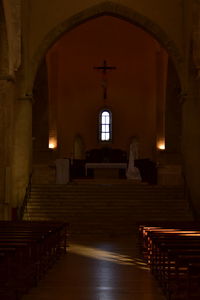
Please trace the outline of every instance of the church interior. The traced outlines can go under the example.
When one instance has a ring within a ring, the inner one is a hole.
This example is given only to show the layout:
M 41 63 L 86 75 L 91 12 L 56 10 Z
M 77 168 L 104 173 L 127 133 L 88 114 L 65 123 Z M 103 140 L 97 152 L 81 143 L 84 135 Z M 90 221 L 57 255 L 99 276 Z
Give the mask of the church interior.
M 144 0 L 128 1 L 86 0 L 70 2 L 62 0 L 0 0 L 0 233 L 0 298 L 4 300 L 45 300 L 49 299 L 90 300 L 178 300 L 199 299 L 200 261 L 200 194 L 199 181 L 200 158 L 200 0 L 149 1 Z

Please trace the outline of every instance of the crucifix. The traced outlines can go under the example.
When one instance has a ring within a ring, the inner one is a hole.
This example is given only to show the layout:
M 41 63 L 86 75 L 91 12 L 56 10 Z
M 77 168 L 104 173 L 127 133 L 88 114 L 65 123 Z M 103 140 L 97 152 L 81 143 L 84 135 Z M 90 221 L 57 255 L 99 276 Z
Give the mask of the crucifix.
M 117 67 L 107 65 L 107 61 L 105 60 L 104 59 L 103 64 L 102 66 L 95 67 L 93 68 L 101 71 L 102 71 L 102 82 L 103 94 L 103 98 L 104 100 L 107 99 L 107 81 L 106 77 L 107 71 L 111 70 L 115 70 L 116 68 Z

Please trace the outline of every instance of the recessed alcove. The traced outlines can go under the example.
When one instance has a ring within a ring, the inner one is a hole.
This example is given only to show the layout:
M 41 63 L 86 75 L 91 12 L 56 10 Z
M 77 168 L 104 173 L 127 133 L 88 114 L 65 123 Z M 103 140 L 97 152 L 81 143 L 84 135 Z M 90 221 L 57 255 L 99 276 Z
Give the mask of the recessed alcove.
M 179 140 L 174 138 L 180 133 L 180 123 L 173 121 L 179 119 L 180 113 L 177 108 L 177 98 L 178 92 L 171 87 L 172 81 L 175 77 L 178 87 L 178 79 L 172 62 L 165 49 L 148 33 L 139 27 L 116 17 L 102 16 L 90 20 L 78 26 L 66 33 L 49 49 L 36 77 L 35 86 L 35 91 L 38 96 L 35 101 L 33 117 L 34 153 L 34 162 L 40 164 L 52 161 L 58 157 L 74 158 L 75 139 L 78 134 L 83 141 L 85 153 L 92 149 L 100 149 L 106 145 L 99 140 L 99 111 L 107 107 L 112 113 L 112 137 L 107 146 L 114 149 L 120 149 L 128 154 L 131 138 L 135 136 L 139 137 L 139 158 L 144 159 L 149 159 L 155 162 L 163 157 L 157 149 L 158 141 L 167 139 L 165 146 L 165 154 L 168 149 L 174 151 L 179 157 Z M 106 70 L 105 74 L 98 68 L 105 62 L 114 69 Z M 58 146 L 53 149 L 48 149 L 49 143 L 53 138 Z M 172 102 L 176 108 L 171 115 Z M 105 96 L 105 79 L 106 81 L 106 99 Z M 37 84 L 43 80 L 43 85 Z M 175 150 L 170 145 L 174 145 Z

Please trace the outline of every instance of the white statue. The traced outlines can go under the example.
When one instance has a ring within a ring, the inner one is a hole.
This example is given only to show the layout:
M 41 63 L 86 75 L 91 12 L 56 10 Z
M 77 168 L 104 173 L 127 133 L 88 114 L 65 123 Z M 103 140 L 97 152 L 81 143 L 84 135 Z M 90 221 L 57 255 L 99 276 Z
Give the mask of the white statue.
M 141 181 L 141 177 L 140 174 L 139 169 L 135 167 L 135 165 L 134 161 L 139 158 L 139 142 L 137 138 L 135 137 L 133 137 L 130 146 L 129 155 L 129 159 L 128 168 L 126 174 L 127 179 L 132 179 Z

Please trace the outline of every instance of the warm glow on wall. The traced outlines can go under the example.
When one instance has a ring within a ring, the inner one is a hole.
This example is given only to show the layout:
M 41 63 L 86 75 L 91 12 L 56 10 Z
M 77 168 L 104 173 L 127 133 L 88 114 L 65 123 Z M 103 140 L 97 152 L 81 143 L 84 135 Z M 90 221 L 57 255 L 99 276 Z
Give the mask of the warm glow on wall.
M 55 137 L 51 137 L 50 139 L 49 137 L 49 149 L 55 149 L 57 146 L 57 141 Z
M 157 148 L 160 150 L 165 150 L 165 141 L 163 140 L 161 140 L 157 142 Z

